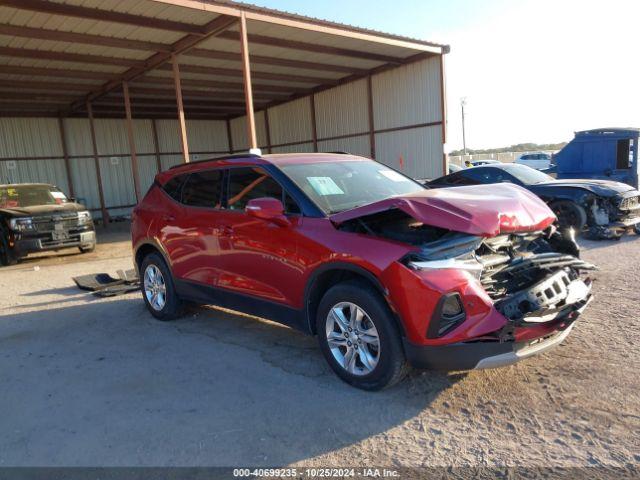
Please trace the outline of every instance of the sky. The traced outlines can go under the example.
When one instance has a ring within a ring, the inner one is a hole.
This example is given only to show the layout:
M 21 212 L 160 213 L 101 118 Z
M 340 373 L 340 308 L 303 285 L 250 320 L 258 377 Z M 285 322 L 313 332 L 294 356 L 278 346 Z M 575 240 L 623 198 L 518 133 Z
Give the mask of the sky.
M 462 147 L 461 98 L 465 98 L 467 148 L 492 148 L 527 142 L 552 143 L 571 140 L 574 131 L 602 127 L 640 127 L 640 0 L 399 0 L 393 1 L 371 0 L 247 0 L 253 4 L 450 45 L 451 53 L 446 56 L 448 135 L 447 150 L 452 151 Z

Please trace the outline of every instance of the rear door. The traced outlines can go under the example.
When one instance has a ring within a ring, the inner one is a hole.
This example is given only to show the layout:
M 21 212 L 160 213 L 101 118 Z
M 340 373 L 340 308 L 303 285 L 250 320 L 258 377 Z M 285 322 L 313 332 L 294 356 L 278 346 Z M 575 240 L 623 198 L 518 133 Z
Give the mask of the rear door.
M 217 268 L 216 263 L 219 250 L 217 232 L 215 228 L 221 208 L 224 169 L 212 169 L 191 173 L 183 185 L 181 195 L 181 201 L 183 208 L 179 218 L 174 218 L 173 221 L 178 229 L 179 238 L 175 240 L 174 245 L 168 244 L 166 248 L 171 248 L 180 254 L 174 254 L 173 263 L 174 274 L 177 278 L 211 286 L 217 283 Z
M 297 254 L 297 248 L 299 236 L 298 230 L 302 222 L 299 207 L 285 191 L 282 186 L 260 167 L 238 167 L 228 169 L 226 204 L 217 219 L 217 224 L 219 256 L 217 264 L 219 268 L 219 287 L 240 293 L 296 307 L 299 299 L 293 298 L 291 292 L 298 290 L 291 287 L 304 281 L 304 269 L 300 264 Z M 285 227 L 247 215 L 245 208 L 250 199 L 270 197 L 283 201 L 285 212 L 292 225 Z

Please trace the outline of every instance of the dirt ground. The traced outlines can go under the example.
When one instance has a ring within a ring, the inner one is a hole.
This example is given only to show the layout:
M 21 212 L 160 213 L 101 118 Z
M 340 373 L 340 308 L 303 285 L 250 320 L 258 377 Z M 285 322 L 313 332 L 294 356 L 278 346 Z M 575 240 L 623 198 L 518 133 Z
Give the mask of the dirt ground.
M 345 385 L 326 367 L 314 340 L 275 324 L 208 308 L 194 310 L 184 319 L 171 323 L 156 322 L 147 312 L 138 293 L 111 299 L 99 299 L 75 289 L 71 276 L 132 267 L 126 223 L 99 235 L 101 243 L 95 253 L 84 255 L 71 252 L 63 257 L 39 257 L 0 271 L 0 466 L 280 466 L 290 464 L 324 466 L 469 466 L 578 467 L 617 466 L 632 472 L 640 465 L 640 261 L 640 237 L 631 235 L 618 242 L 583 242 L 583 257 L 601 266 L 594 276 L 596 297 L 563 346 L 505 369 L 459 373 L 414 373 L 403 384 L 379 393 L 361 392 Z

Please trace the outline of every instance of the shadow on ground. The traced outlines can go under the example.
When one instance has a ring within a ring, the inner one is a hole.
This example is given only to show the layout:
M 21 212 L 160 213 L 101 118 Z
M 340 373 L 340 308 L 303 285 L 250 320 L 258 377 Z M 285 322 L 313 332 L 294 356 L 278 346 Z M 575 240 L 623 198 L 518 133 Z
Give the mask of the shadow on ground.
M 314 339 L 272 323 L 206 308 L 192 310 L 186 318 L 168 324 L 153 320 L 135 294 L 117 300 L 89 302 L 78 305 L 0 317 L 0 354 L 2 359 L 0 411 L 12 413 L 4 417 L 0 445 L 0 463 L 7 465 L 282 465 L 330 452 L 384 432 L 415 417 L 460 377 L 434 373 L 415 375 L 392 389 L 376 393 L 361 392 L 342 383 L 325 364 Z
M 614 240 L 592 240 L 581 237 L 577 239 L 579 245 L 581 249 L 588 250 L 595 250 L 618 245 L 624 244 L 624 243 L 640 241 L 640 235 L 631 233 L 623 235 L 620 239 Z

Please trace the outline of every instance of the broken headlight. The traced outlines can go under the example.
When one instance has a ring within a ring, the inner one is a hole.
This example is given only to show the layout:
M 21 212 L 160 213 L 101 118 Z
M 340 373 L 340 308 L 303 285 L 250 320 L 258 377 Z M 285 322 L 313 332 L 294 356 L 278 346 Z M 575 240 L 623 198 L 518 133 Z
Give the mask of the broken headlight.
M 482 237 L 456 233 L 442 238 L 436 241 L 425 245 L 418 254 L 413 255 L 407 259 L 406 265 L 415 270 L 429 270 L 452 269 L 464 270 L 468 272 L 477 279 L 480 279 L 483 269 L 483 264 L 476 259 L 475 252 L 480 246 L 483 241 Z
M 453 258 L 441 260 L 425 261 L 413 261 L 409 263 L 410 267 L 417 270 L 430 270 L 453 269 L 464 270 L 470 273 L 475 278 L 479 280 L 482 274 L 483 266 L 475 257 L 469 257 L 467 258 Z
M 31 231 L 35 230 L 35 227 L 33 223 L 33 219 L 30 217 L 24 217 L 20 218 L 14 218 L 9 220 L 9 226 L 12 231 L 18 232 Z

